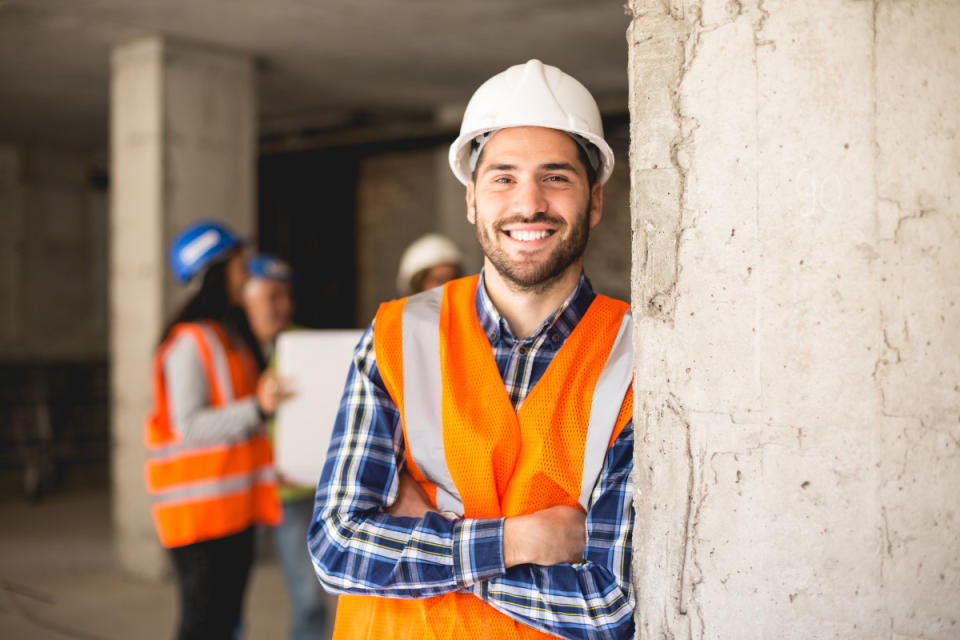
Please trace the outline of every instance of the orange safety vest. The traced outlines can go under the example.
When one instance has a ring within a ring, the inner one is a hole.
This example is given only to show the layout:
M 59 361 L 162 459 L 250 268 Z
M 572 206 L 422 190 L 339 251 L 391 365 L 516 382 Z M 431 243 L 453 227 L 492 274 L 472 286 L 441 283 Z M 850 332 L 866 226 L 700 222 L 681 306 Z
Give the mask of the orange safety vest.
M 407 299 L 384 303 L 375 319 L 375 349 L 379 372 L 400 413 L 404 436 L 406 466 L 437 508 L 474 519 L 519 516 L 556 505 L 579 506 L 586 510 L 608 449 L 632 416 L 632 326 L 626 303 L 598 295 L 535 386 L 529 391 L 518 412 L 513 409 L 487 338 L 477 318 L 474 299 L 479 276 L 471 276 Z M 455 592 L 423 599 L 400 599 L 342 594 L 339 599 L 334 640 L 374 639 L 467 638 L 527 639 L 551 637 L 503 614 L 471 593 Z
M 152 515 L 162 544 L 166 547 L 177 547 L 237 533 L 256 523 L 278 524 L 282 518 L 277 492 L 271 445 L 265 434 L 259 433 L 242 440 L 200 447 L 185 443 L 170 423 L 163 367 L 164 356 L 177 337 L 187 334 L 195 341 L 207 382 L 211 407 L 218 407 L 254 394 L 258 376 L 257 365 L 249 349 L 234 347 L 222 328 L 213 322 L 175 324 L 168 338 L 155 355 L 153 366 L 154 406 L 145 422 L 145 435 L 148 457 L 145 467 L 146 485 L 154 500 Z

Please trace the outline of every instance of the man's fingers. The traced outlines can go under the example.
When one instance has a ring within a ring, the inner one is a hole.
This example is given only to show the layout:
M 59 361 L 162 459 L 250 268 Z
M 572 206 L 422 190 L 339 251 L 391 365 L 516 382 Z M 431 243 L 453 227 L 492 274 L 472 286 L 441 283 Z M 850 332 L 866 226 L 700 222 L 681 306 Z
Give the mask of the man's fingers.
M 504 530 L 504 557 L 506 566 L 529 563 L 547 566 L 563 563 L 574 563 L 582 560 L 585 546 L 585 514 L 578 508 L 559 505 L 526 515 L 507 519 Z
M 427 512 L 435 510 L 425 492 L 417 481 L 407 471 L 401 471 L 399 478 L 399 484 L 396 501 L 385 510 L 391 515 L 405 517 L 423 517 Z

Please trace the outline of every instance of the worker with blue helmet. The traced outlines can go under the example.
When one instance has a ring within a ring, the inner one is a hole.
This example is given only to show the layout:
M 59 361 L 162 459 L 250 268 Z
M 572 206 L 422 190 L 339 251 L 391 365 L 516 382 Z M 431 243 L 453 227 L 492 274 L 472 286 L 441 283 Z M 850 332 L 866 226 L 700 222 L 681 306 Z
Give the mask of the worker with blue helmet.
M 334 609 L 316 577 L 305 543 L 307 532 L 312 516 L 315 485 L 299 486 L 280 475 L 279 491 L 283 515 L 283 522 L 273 529 L 273 547 L 284 575 L 291 601 L 289 632 L 289 640 L 303 640 L 326 637 L 329 614 Z M 289 264 L 277 256 L 263 252 L 247 259 L 247 282 L 244 289 L 244 306 L 253 332 L 259 341 L 263 352 L 268 356 L 270 370 L 276 370 L 275 343 L 280 332 L 301 329 L 292 324 L 294 309 L 293 286 L 294 274 Z M 275 425 L 268 421 L 268 431 L 275 437 Z
M 262 373 L 264 360 L 243 309 L 243 289 L 247 280 L 242 239 L 223 223 L 204 221 L 189 225 L 177 234 L 169 250 L 169 263 L 177 282 L 191 286 L 191 293 L 167 325 L 153 360 L 153 406 L 146 420 L 145 439 L 149 451 L 145 471 L 147 487 L 152 497 L 152 514 L 160 541 L 169 551 L 176 576 L 180 614 L 178 638 L 231 638 L 241 626 L 244 594 L 254 559 L 257 525 L 277 525 L 282 518 L 272 461 L 272 447 L 264 424 L 285 396 L 270 373 Z
M 293 273 L 290 265 L 273 254 L 261 253 L 248 258 L 246 262 L 247 280 L 244 290 L 244 307 L 252 332 L 259 342 L 261 350 L 267 360 L 271 357 L 277 336 L 291 325 L 294 310 L 293 291 Z

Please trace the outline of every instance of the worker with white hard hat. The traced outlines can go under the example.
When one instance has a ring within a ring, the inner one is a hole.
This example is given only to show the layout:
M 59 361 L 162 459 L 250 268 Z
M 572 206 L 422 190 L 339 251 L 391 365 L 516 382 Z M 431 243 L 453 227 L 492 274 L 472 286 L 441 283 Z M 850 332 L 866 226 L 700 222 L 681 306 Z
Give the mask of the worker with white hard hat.
M 397 287 L 399 295 L 406 296 L 442 285 L 451 280 L 461 277 L 463 270 L 463 258 L 459 248 L 449 239 L 437 233 L 428 233 L 407 247 L 402 256 L 397 278 Z
M 632 522 L 632 327 L 628 304 L 594 293 L 581 264 L 591 228 L 601 221 L 604 183 L 613 171 L 614 154 L 604 139 L 599 109 L 586 87 L 560 69 L 532 60 L 493 76 L 474 93 L 449 154 L 451 170 L 466 187 L 466 212 L 485 258 L 482 273 L 382 305 L 356 349 L 316 497 L 316 508 L 308 540 L 317 576 L 327 589 L 339 594 L 334 639 L 369 638 L 632 638 L 634 599 L 630 579 Z

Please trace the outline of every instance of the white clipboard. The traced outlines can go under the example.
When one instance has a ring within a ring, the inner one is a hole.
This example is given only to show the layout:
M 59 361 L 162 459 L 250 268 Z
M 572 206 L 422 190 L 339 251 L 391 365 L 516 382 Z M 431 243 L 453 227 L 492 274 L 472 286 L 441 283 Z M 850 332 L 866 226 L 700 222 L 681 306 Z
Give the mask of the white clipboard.
M 299 485 L 317 487 L 354 350 L 364 332 L 359 330 L 300 330 L 281 333 L 276 343 L 276 359 L 278 376 L 296 393 L 293 397 L 280 404 L 277 411 L 274 436 L 275 466 L 284 478 Z

